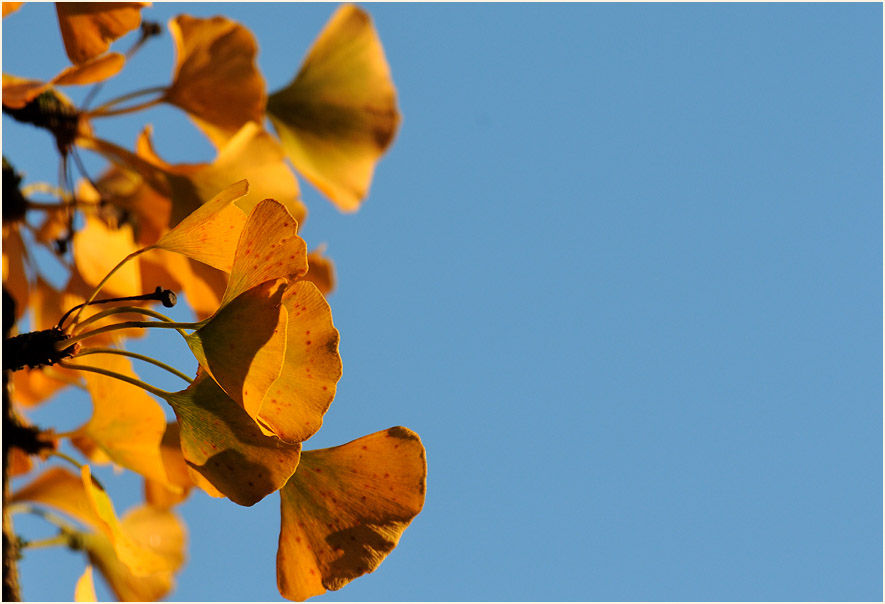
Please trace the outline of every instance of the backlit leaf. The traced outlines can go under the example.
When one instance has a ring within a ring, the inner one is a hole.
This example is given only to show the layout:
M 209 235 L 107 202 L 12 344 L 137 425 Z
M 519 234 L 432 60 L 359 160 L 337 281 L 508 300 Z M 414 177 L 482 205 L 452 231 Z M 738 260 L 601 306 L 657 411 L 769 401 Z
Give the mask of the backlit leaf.
M 162 482 L 145 479 L 145 501 L 155 508 L 167 509 L 179 504 L 185 500 L 194 484 L 190 477 L 187 464 L 182 453 L 180 435 L 180 428 L 178 422 L 169 422 L 166 427 L 162 441 L 160 450 L 168 482 Z
M 4 18 L 10 14 L 18 10 L 25 2 L 2 2 L 2 17 Z
M 281 528 L 277 558 L 277 576 L 279 592 L 288 599 L 299 601 L 324 593 L 328 589 L 337 590 L 356 577 L 374 570 L 397 544 L 403 531 L 423 507 L 426 476 L 425 452 L 417 434 L 405 428 L 394 427 L 334 448 L 303 452 L 298 470 L 281 491 Z
M 76 431 L 78 439 L 86 439 L 93 442 L 115 463 L 154 480 L 166 482 L 167 478 L 160 454 L 160 444 L 166 428 L 165 414 L 158 402 L 140 388 L 123 381 L 92 372 L 82 372 L 86 387 L 92 398 L 93 412 L 91 419 Z M 91 359 L 96 359 L 93 364 L 122 375 L 137 378 L 129 360 L 122 356 L 110 354 L 84 356 L 83 364 L 90 364 Z
M 247 216 L 233 203 L 247 194 L 249 186 L 245 179 L 231 185 L 219 193 L 211 200 L 203 204 L 161 237 L 154 247 L 179 253 L 226 272 L 231 272 L 237 242 Z
M 273 433 L 288 442 L 300 442 L 308 439 L 321 427 L 323 416 L 329 407 L 335 395 L 336 385 L 342 374 L 342 364 L 338 350 L 339 334 L 332 321 L 331 309 L 319 291 L 311 282 L 300 281 L 290 285 L 282 300 L 289 317 L 285 358 L 280 375 L 267 392 L 260 410 L 259 420 Z
M 255 63 L 257 45 L 250 31 L 241 25 L 224 17 L 199 18 L 182 15 L 169 20 L 169 27 L 176 49 L 176 62 L 172 82 L 164 97 L 166 101 L 186 111 L 216 146 L 220 147 L 248 121 L 262 123 L 265 100 L 264 80 Z
M 81 64 L 107 51 L 111 42 L 139 26 L 141 21 L 141 8 L 150 4 L 149 2 L 56 2 L 59 25 L 67 55 L 74 64 Z
M 96 216 L 86 214 L 84 226 L 75 233 L 73 243 L 75 265 L 88 286 L 97 286 L 106 275 L 122 260 L 136 250 L 131 225 L 125 224 L 115 229 L 110 227 L 102 220 Z M 137 262 L 127 262 L 104 284 L 103 291 L 109 296 L 131 296 L 143 293 Z
M 93 576 L 93 569 L 92 565 L 87 565 L 82 576 L 78 580 L 75 586 L 74 599 L 75 602 L 97 602 L 97 597 L 95 591 Z
M 352 5 L 343 5 L 338 9 L 315 42 L 297 75 L 288 86 L 268 96 L 267 111 L 287 154 L 298 171 L 332 200 L 343 211 L 355 211 L 367 194 L 376 163 L 392 141 L 400 120 L 393 83 L 380 41 L 367 13 Z
M 171 395 L 167 398 L 179 421 L 182 451 L 191 471 L 191 476 L 196 484 L 211 494 L 214 489 L 241 505 L 250 506 L 281 487 L 295 471 L 300 457 L 301 444 L 288 444 L 274 437 L 263 434 L 253 419 L 212 380 L 202 372 L 186 390 Z
M 336 283 L 335 270 L 333 261 L 325 255 L 325 246 L 323 245 L 312 251 L 308 254 L 308 262 L 309 268 L 308 272 L 303 279 L 314 283 L 323 295 L 326 296 L 334 290 Z

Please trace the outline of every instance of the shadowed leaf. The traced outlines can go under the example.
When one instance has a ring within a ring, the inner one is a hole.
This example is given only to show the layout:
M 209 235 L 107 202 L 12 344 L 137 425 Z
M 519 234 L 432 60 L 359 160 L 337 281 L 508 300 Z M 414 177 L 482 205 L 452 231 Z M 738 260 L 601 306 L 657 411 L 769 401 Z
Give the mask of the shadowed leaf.
M 257 417 L 262 400 L 267 390 L 280 374 L 286 346 L 287 314 L 281 302 L 286 286 L 285 281 L 280 279 L 262 283 L 244 292 L 223 306 L 196 331 L 184 337 L 200 364 L 228 395 L 244 408 L 251 417 Z
M 240 505 L 250 506 L 281 487 L 295 470 L 299 461 L 301 446 L 285 443 L 274 437 L 264 435 L 251 417 L 212 380 L 202 372 L 190 387 L 183 391 L 169 395 L 168 400 L 179 420 L 182 451 L 191 471 L 191 476 L 196 484 L 211 494 L 215 491 L 221 493 Z
M 281 491 L 281 528 L 277 558 L 277 577 L 280 593 L 288 599 L 299 601 L 324 593 L 328 589 L 337 590 L 356 577 L 374 570 L 397 544 L 403 531 L 423 507 L 426 475 L 425 451 L 417 434 L 405 428 L 396 427 L 361 438 L 339 447 L 304 452 L 298 470 Z

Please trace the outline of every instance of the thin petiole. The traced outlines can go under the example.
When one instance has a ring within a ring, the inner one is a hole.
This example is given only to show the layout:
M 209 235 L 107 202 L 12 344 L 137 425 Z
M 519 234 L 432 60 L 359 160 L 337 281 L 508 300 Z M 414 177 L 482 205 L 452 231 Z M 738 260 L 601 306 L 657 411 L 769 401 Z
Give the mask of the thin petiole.
M 63 361 L 59 361 L 59 365 L 65 368 L 73 370 L 92 372 L 123 381 L 145 390 L 167 401 L 171 393 L 146 383 L 138 379 L 101 368 L 97 367 L 76 364 Z
M 173 323 L 174 320 L 154 310 L 139 307 L 129 306 L 124 307 L 118 307 L 107 309 L 89 317 L 80 322 L 77 326 L 76 333 L 82 333 L 84 327 L 112 315 L 119 314 L 140 314 L 158 319 L 167 323 Z
M 152 94 L 165 93 L 167 89 L 165 86 L 158 86 L 131 92 L 117 97 L 86 113 L 87 117 L 91 117 L 101 115 L 109 115 L 108 111 L 113 107 L 128 100 Z M 150 102 L 160 102 L 160 98 L 155 100 Z
M 114 354 L 132 358 L 150 363 L 167 371 L 179 377 L 188 383 L 192 383 L 193 379 L 188 376 L 184 373 L 158 360 L 148 356 L 126 350 L 110 348 L 88 348 L 80 350 L 77 354 L 78 357 L 94 354 Z
M 73 321 L 69 328 L 69 334 L 77 324 L 85 308 L 90 304 L 91 304 L 102 288 L 115 272 L 121 268 L 124 264 L 151 248 L 147 247 L 136 251 L 128 255 L 119 262 L 102 280 L 96 287 L 90 296 L 80 308 L 75 316 Z
M 65 350 L 78 342 L 100 334 L 118 330 L 133 328 L 152 328 L 150 327 L 176 329 L 181 333 L 181 329 L 195 329 L 199 328 L 199 323 L 169 323 L 161 321 L 127 321 L 78 334 L 67 339 L 59 341 L 57 345 L 59 351 Z
M 66 532 L 62 531 L 61 533 L 53 537 L 29 541 L 24 541 L 20 544 L 22 548 L 33 549 L 58 546 L 68 546 L 70 543 L 70 538 Z

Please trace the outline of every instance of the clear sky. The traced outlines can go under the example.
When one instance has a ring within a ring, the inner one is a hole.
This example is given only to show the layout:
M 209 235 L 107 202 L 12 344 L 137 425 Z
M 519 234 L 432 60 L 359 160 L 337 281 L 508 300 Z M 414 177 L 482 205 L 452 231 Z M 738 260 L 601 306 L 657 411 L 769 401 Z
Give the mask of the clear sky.
M 868 4 L 364 4 L 375 19 L 398 89 L 403 125 L 391 150 L 379 165 L 369 199 L 356 215 L 342 215 L 301 180 L 310 215 L 302 232 L 310 247 L 325 241 L 338 269 L 339 287 L 329 300 L 341 340 L 344 375 L 322 429 L 305 448 L 336 445 L 397 424 L 418 431 L 427 449 L 428 487 L 425 507 L 379 570 L 317 600 L 882 600 L 882 273 L 882 5 Z M 274 564 L 280 516 L 276 494 L 249 509 L 197 494 L 180 509 L 190 531 L 190 557 L 172 599 L 278 601 Z M 287 84 L 335 4 L 156 4 L 143 17 L 165 23 L 174 14 L 228 15 L 252 29 L 260 43 L 259 64 L 272 91 Z M 66 65 L 51 6 L 29 4 L 3 22 L 3 71 L 48 79 Z M 26 600 L 70 599 L 84 560 L 78 553 L 30 551 L 20 565 Z M 190 123 L 169 108 L 138 116 L 154 123 L 157 150 L 170 161 L 210 161 L 212 147 Z M 57 178 L 49 139 L 3 118 L 3 151 L 32 180 Z M 101 97 L 168 82 L 173 64 L 168 33 L 136 58 Z M 140 498 L 140 480 L 104 473 L 120 512 Z M 63 416 L 72 428 L 88 416 L 88 402 L 58 402 L 34 419 Z M 141 122 L 100 122 L 99 133 L 130 146 Z M 185 345 L 162 337 L 157 344 L 184 369 L 194 369 Z

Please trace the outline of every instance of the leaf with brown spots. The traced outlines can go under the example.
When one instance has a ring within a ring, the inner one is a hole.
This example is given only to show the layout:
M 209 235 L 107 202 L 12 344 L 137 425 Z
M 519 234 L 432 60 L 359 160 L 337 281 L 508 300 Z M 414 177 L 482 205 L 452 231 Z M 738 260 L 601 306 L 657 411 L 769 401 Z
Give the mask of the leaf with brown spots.
M 281 491 L 281 528 L 277 558 L 277 577 L 279 592 L 287 599 L 299 601 L 324 593 L 328 589 L 337 590 L 353 579 L 376 569 L 397 544 L 403 531 L 423 507 L 426 477 L 425 451 L 417 434 L 405 428 L 395 427 L 356 440 L 338 447 L 304 452 L 298 470 Z
M 200 364 L 216 383 L 253 418 L 257 418 L 264 395 L 280 374 L 285 353 L 288 315 L 281 302 L 287 284 L 284 279 L 276 279 L 259 284 L 241 293 L 234 299 L 226 303 L 196 331 L 185 336 L 188 345 Z
M 395 90 L 380 41 L 367 13 L 352 5 L 343 5 L 338 9 L 315 42 L 297 75 L 288 86 L 271 94 L 267 102 L 267 111 L 286 152 L 296 169 L 333 201 L 342 211 L 356 211 L 367 194 L 376 163 L 392 141 L 400 121 Z
M 299 462 L 301 445 L 285 443 L 277 438 L 263 434 L 252 418 L 211 379 L 203 372 L 186 390 L 171 394 L 167 398 L 179 421 L 182 452 L 196 484 L 211 494 L 215 490 L 241 505 L 250 506 L 282 487 L 293 473 Z
M 332 321 L 331 309 L 320 291 L 310 282 L 300 281 L 290 285 L 283 298 L 283 304 L 288 314 L 288 327 L 285 357 L 280 375 L 267 392 L 260 409 L 259 421 L 272 432 L 287 442 L 300 442 L 309 439 L 322 425 L 322 419 L 335 396 L 336 385 L 342 374 L 342 364 L 338 350 L 339 334 Z

